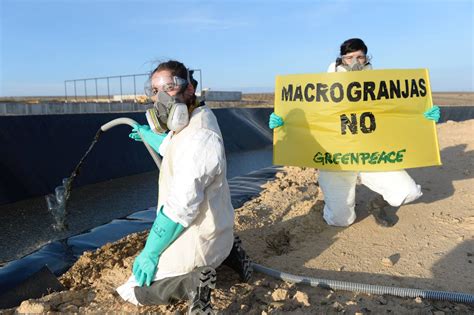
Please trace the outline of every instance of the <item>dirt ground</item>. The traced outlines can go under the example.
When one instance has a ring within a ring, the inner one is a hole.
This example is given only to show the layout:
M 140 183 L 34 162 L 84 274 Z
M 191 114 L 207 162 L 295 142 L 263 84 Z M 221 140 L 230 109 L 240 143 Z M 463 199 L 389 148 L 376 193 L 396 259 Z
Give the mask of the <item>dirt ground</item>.
M 266 183 L 260 195 L 236 210 L 235 231 L 242 239 L 245 248 L 254 262 L 289 273 L 327 279 L 391 286 L 474 293 L 474 138 L 474 119 L 458 123 L 450 121 L 437 125 L 443 166 L 409 170 L 415 181 L 421 185 L 424 195 L 414 203 L 390 209 L 390 215 L 398 221 L 392 228 L 379 227 L 367 211 L 367 201 L 375 195 L 363 186 L 358 186 L 356 208 L 358 219 L 352 226 L 345 228 L 329 227 L 322 219 L 324 197 L 317 185 L 317 170 L 292 167 L 285 167 L 274 180 Z M 214 309 L 223 314 L 376 314 L 383 313 L 406 314 L 474 314 L 474 306 L 458 303 L 362 294 L 344 291 L 335 291 L 288 283 L 255 273 L 249 283 L 240 283 L 238 277 L 229 269 L 221 266 L 217 271 L 218 282 L 212 296 Z M 5 314 L 28 312 L 92 312 L 96 313 L 117 312 L 176 314 L 187 310 L 185 303 L 162 306 L 136 306 L 122 301 L 114 289 L 129 278 L 133 261 L 146 240 L 147 232 L 130 235 L 114 243 L 108 244 L 94 252 L 86 252 L 60 280 L 69 290 L 48 295 L 40 299 L 24 301 L 18 308 L 0 311 Z
M 470 105 L 474 104 L 474 93 L 470 92 L 433 92 L 432 94 L 433 100 L 434 105 Z

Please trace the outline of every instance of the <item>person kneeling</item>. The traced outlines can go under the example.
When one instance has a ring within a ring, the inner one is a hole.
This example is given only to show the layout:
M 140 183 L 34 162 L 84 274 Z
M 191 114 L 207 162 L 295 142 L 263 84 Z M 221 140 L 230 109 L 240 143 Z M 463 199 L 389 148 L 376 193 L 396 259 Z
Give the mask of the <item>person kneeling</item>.
M 192 76 L 192 72 L 179 62 L 171 60 L 160 64 L 151 74 L 149 80 L 149 95 L 154 102 L 154 108 L 146 112 L 149 125 L 135 125 L 129 138 L 139 141 L 144 141 L 163 157 L 160 170 L 157 215 L 143 250 L 136 258 L 133 265 L 133 274 L 128 281 L 117 289 L 122 298 L 136 305 L 168 304 L 174 301 L 186 299 L 190 300 L 189 313 L 211 313 L 210 297 L 211 291 L 216 286 L 216 267 L 225 262 L 238 272 L 243 280 L 247 280 L 251 273 L 250 261 L 233 234 L 234 216 L 226 174 L 226 161 L 222 135 L 215 116 L 210 108 L 202 102 L 198 102 L 195 93 L 197 82 Z

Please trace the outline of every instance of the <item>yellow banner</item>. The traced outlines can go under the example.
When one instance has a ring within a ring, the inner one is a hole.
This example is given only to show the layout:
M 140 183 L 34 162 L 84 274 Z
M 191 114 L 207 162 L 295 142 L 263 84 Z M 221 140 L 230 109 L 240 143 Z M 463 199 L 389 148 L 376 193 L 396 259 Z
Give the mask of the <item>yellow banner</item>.
M 284 126 L 274 129 L 274 164 L 311 167 L 332 170 L 351 170 L 370 171 L 393 170 L 441 164 L 435 122 L 425 118 L 422 114 L 433 106 L 427 68 L 409 70 L 378 70 L 337 73 L 306 74 L 277 76 L 275 91 L 275 113 L 283 118 Z

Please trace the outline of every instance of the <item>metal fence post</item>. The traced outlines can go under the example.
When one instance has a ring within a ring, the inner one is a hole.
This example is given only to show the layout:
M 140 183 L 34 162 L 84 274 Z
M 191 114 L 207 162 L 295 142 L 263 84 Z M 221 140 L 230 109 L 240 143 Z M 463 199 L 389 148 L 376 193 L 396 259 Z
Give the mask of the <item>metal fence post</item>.
M 137 76 L 133 75 L 134 89 L 134 102 L 137 103 L 136 87 L 136 77 Z
M 65 93 L 65 103 L 69 102 L 68 101 L 67 90 L 67 81 L 64 81 Z
M 84 79 L 84 84 L 85 98 L 85 102 L 87 102 L 87 88 L 86 79 Z
M 97 81 L 97 78 L 95 78 L 95 82 L 96 96 L 96 102 L 100 101 L 99 100 L 98 91 Z
M 74 82 L 74 90 L 75 98 L 75 102 L 77 102 L 77 95 L 76 84 L 76 80 L 72 81 Z
M 108 101 L 110 104 L 110 90 L 109 81 L 109 77 L 107 77 L 107 87 Z
M 119 76 L 120 84 L 120 102 L 123 103 L 123 99 L 122 84 L 122 76 Z

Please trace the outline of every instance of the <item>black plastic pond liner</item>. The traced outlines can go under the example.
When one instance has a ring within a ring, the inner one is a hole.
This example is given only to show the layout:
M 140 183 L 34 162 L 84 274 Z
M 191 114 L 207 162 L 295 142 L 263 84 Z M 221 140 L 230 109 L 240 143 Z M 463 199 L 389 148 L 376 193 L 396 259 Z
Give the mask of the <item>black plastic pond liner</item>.
M 438 123 L 443 123 L 449 120 L 450 120 L 458 122 L 467 120 L 474 119 L 474 106 L 439 106 L 440 108 L 440 115 L 441 115 L 440 119 Z
M 32 115 L 28 116 L 0 116 L 0 142 L 5 153 L 0 155 L 0 205 L 49 194 L 69 175 L 90 144 L 100 126 L 118 117 L 128 117 L 145 124 L 145 115 L 141 113 L 115 113 L 109 114 Z M 102 136 L 100 140 L 88 158 L 87 164 L 75 183 L 77 187 L 112 179 L 155 170 L 155 165 L 144 146 L 139 146 L 128 138 L 130 127 L 118 127 Z M 274 108 L 223 108 L 213 110 L 221 128 L 227 156 L 243 151 L 260 150 L 272 143 L 272 132 L 268 127 L 268 117 Z M 441 123 L 448 120 L 461 121 L 474 118 L 474 106 L 441 106 Z
M 142 124 L 147 123 L 144 113 L 128 113 L 45 115 L 13 116 L 0 116 L 0 141 L 3 150 L 0 156 L 0 205 L 49 194 L 61 183 L 63 179 L 69 176 L 91 143 L 100 127 L 111 120 L 122 117 L 128 117 Z M 132 130 L 127 126 L 120 126 L 102 135 L 99 141 L 89 155 L 80 175 L 74 183 L 74 188 L 126 176 L 152 171 L 156 170 L 156 165 L 143 145 L 138 145 L 127 136 Z M 272 145 L 272 132 L 267 125 L 272 108 L 225 108 L 221 109 L 213 109 L 221 129 L 227 156 L 245 151 L 259 150 Z
M 92 229 L 85 233 L 62 240 L 49 243 L 37 251 L 20 259 L 10 262 L 0 270 L 0 308 L 8 308 L 16 306 L 25 299 L 25 294 L 11 294 L 19 290 L 17 285 L 40 286 L 34 274 L 46 266 L 57 276 L 67 271 L 84 252 L 97 249 L 109 242 L 113 242 L 129 234 L 142 231 L 151 227 L 156 215 L 156 207 L 136 212 L 124 218 L 114 220 L 107 224 Z M 239 208 L 247 201 L 258 195 L 262 190 L 261 186 L 273 178 L 280 168 L 276 167 L 268 167 L 243 176 L 235 177 L 229 181 L 233 208 Z M 45 288 L 50 284 L 45 282 Z M 38 296 L 29 296 L 33 298 Z
M 33 298 L 39 298 L 47 294 L 54 292 L 63 291 L 64 287 L 57 278 L 47 266 L 43 266 L 42 268 L 3 294 L 0 298 L 0 308 L 10 308 L 18 305 L 21 301 Z
M 146 120 L 143 113 L 109 113 L 105 114 L 34 115 L 24 116 L 0 116 L 0 142 L 4 153 L 0 155 L 0 205 L 49 194 L 69 175 L 90 144 L 100 126 L 118 117 L 128 117 L 145 124 Z M 131 129 L 123 125 L 103 135 L 88 158 L 87 164 L 75 183 L 77 187 L 112 179 L 155 170 L 156 166 L 145 148 L 136 144 L 127 137 Z M 260 150 L 272 144 L 272 132 L 268 127 L 268 118 L 274 108 L 224 108 L 222 109 L 213 109 L 222 131 L 227 156 L 244 151 Z M 440 123 L 448 120 L 461 121 L 474 118 L 474 106 L 441 106 L 441 118 Z

